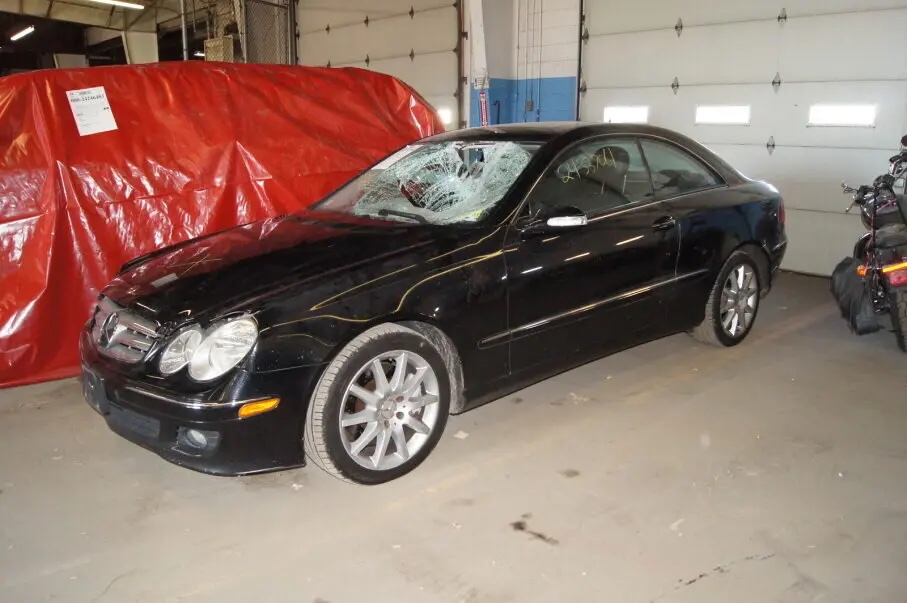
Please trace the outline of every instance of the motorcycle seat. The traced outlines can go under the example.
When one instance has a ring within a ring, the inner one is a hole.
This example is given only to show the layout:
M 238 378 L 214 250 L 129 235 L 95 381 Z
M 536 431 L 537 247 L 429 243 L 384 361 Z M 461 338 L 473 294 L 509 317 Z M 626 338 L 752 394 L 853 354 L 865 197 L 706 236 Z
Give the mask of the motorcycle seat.
M 907 245 L 907 225 L 901 224 L 895 224 L 878 229 L 876 235 L 876 246 L 879 248 L 889 248 L 903 245 Z

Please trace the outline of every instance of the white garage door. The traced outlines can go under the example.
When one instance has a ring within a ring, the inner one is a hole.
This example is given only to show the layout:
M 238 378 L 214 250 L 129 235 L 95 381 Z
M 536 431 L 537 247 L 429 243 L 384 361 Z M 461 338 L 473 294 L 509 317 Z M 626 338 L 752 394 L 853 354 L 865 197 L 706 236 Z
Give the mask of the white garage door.
M 601 121 L 607 106 L 648 106 L 650 123 L 676 129 L 701 141 L 749 176 L 775 183 L 786 199 L 790 244 L 784 268 L 827 276 L 841 257 L 848 254 L 863 229 L 857 216 L 842 213 L 848 201 L 839 188 L 840 182 L 867 183 L 887 169 L 887 159 L 896 149 L 901 135 L 907 132 L 907 0 L 794 0 L 772 1 L 732 0 L 586 0 L 586 25 L 589 35 L 583 52 L 583 79 L 586 90 L 581 101 L 582 119 Z M 750 106 L 748 125 L 696 125 L 698 105 Z M 836 105 L 832 115 L 859 122 L 860 113 L 875 112 L 873 126 L 824 127 L 808 125 L 812 105 Z
M 442 0 L 347 0 L 341 2 L 327 2 L 323 0 L 302 0 L 299 4 L 298 26 L 300 31 L 299 62 L 304 65 L 365 68 L 395 76 L 411 86 L 440 112 L 449 127 L 457 127 L 461 118 L 458 111 L 458 98 L 460 63 L 458 48 L 459 30 L 458 2 Z

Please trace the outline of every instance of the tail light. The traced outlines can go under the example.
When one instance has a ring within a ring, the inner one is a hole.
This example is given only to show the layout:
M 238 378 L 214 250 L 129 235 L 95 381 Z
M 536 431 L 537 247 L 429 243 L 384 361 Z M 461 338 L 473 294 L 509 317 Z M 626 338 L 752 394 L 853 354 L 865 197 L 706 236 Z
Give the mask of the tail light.
M 778 220 L 781 226 L 785 226 L 786 216 L 785 208 L 783 200 L 779 200 L 779 206 L 777 214 L 778 216 Z
M 882 272 L 886 277 L 891 286 L 907 286 L 907 261 L 906 261 L 895 264 L 887 265 L 882 268 Z

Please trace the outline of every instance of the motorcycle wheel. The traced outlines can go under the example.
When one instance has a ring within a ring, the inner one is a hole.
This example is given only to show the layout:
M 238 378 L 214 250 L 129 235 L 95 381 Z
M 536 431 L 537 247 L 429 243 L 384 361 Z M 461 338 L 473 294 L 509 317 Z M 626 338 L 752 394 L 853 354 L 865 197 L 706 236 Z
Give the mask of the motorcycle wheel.
M 893 289 L 890 294 L 890 312 L 895 335 L 899 347 L 902 352 L 907 352 L 907 286 L 901 288 Z

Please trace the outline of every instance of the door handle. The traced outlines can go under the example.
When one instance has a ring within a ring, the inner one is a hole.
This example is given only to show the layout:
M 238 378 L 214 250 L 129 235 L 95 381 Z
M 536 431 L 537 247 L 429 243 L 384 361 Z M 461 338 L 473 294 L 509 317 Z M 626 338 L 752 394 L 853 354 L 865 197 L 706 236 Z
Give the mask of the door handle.
M 654 231 L 665 231 L 673 229 L 677 225 L 676 219 L 672 216 L 667 216 L 660 218 L 653 223 L 652 227 Z

